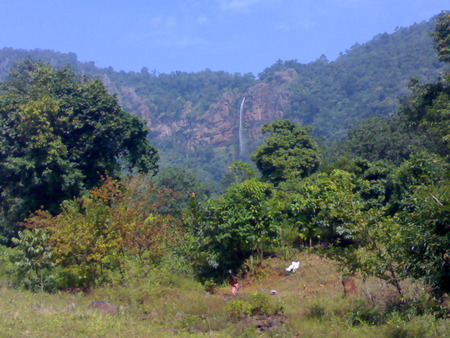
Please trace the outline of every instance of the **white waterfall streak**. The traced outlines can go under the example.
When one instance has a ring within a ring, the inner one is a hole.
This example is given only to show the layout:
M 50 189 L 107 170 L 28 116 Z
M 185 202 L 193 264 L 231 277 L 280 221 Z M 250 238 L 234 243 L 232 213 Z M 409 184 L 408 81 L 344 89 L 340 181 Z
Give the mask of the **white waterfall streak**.
M 244 150 L 243 137 L 243 111 L 245 100 L 245 96 L 244 96 L 240 106 L 239 123 L 239 138 L 240 152 L 240 156 L 242 156 Z

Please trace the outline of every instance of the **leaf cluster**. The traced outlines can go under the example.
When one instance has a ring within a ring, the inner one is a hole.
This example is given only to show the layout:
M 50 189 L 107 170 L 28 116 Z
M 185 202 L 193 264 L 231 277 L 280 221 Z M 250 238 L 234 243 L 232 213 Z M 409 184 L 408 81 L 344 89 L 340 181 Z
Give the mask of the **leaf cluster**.
M 319 166 L 320 156 L 319 148 L 309 135 L 309 128 L 298 125 L 288 120 L 282 120 L 276 119 L 274 122 L 265 124 L 262 128 L 263 135 L 268 132 L 269 136 L 262 145 L 258 147 L 251 157 L 262 175 L 262 178 L 275 184 L 291 179 L 302 178 L 311 174 L 317 170 Z
M 85 189 L 89 189 L 98 184 L 104 174 L 117 175 L 120 171 L 122 162 L 143 172 L 153 172 L 157 170 L 157 152 L 147 139 L 148 130 L 143 121 L 130 115 L 121 109 L 115 97 L 108 94 L 103 84 L 98 80 L 91 80 L 83 76 L 78 76 L 68 67 L 56 70 L 42 63 L 25 60 L 13 69 L 7 81 L 2 84 L 0 91 L 0 172 L 3 178 L 0 184 L 2 199 L 0 206 L 3 213 L 9 215 L 9 228 L 14 229 L 13 223 L 21 220 L 30 213 L 42 207 L 52 212 L 57 212 L 62 201 L 79 195 Z
M 153 185 L 142 178 L 134 178 L 129 181 L 120 182 L 111 178 L 106 178 L 100 187 L 92 189 L 87 195 L 63 203 L 62 212 L 55 216 L 46 211 L 40 211 L 23 224 L 34 232 L 41 231 L 47 233 L 46 242 L 51 253 L 50 262 L 57 267 L 58 287 L 63 288 L 86 287 L 117 280 L 124 281 L 128 259 L 139 262 L 141 269 L 145 270 L 159 263 L 181 237 L 180 230 L 173 226 L 174 221 L 169 217 L 155 213 L 157 206 L 150 197 L 155 193 Z M 31 232 L 26 230 L 21 232 L 21 236 Z M 26 251 L 19 246 L 19 250 Z M 23 258 L 16 261 L 23 262 Z

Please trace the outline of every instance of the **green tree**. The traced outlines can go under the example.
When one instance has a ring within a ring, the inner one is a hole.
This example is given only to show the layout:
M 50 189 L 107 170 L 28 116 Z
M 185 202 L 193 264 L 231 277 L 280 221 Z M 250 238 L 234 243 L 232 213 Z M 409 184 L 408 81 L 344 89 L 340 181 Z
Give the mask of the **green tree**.
M 228 168 L 228 170 L 223 179 L 222 182 L 224 185 L 228 186 L 234 183 L 240 183 L 244 181 L 255 177 L 256 175 L 255 171 L 249 163 L 242 161 L 234 161 Z
M 450 81 L 450 73 L 447 73 L 444 78 L 434 83 L 422 84 L 415 80 L 411 81 L 410 88 L 413 94 L 403 101 L 400 110 L 400 114 L 406 118 L 407 122 L 419 135 L 422 134 L 427 138 L 426 150 L 440 155 L 449 158 L 450 154 Z
M 373 166 L 366 169 L 355 182 L 357 192 L 364 204 L 355 200 L 349 205 L 354 206 L 360 205 L 357 209 L 346 208 L 343 202 L 351 196 L 349 192 L 339 197 L 339 210 L 351 221 L 342 222 L 339 231 L 353 241 L 351 245 L 337 246 L 330 252 L 331 256 L 338 257 L 343 270 L 349 273 L 359 272 L 366 276 L 375 276 L 395 286 L 401 296 L 403 296 L 401 281 L 408 278 L 413 278 L 422 280 L 432 287 L 432 293 L 437 296 L 449 291 L 450 269 L 450 255 L 449 200 L 450 186 L 448 177 L 449 169 L 447 162 L 435 154 L 421 153 L 413 156 L 389 174 L 386 179 L 382 167 Z M 382 181 L 387 181 L 392 187 L 388 203 L 377 202 L 378 191 L 387 184 Z M 331 209 L 325 213 L 327 219 L 333 213 Z M 374 173 L 376 181 L 371 180 Z M 329 200 L 326 205 L 333 203 Z M 316 212 L 315 217 L 321 214 Z
M 430 143 L 427 136 L 410 127 L 405 119 L 397 115 L 388 117 L 378 116 L 373 116 L 367 119 L 350 129 L 342 145 L 337 151 L 342 153 L 345 152 L 347 156 L 352 158 L 361 157 L 370 161 L 384 161 L 395 165 L 399 165 L 410 156 L 413 151 L 429 146 Z
M 369 209 L 373 207 L 381 207 L 386 205 L 391 197 L 392 193 L 392 183 L 389 175 L 393 168 L 393 167 L 382 161 L 371 162 L 365 159 L 359 158 L 352 159 L 345 157 L 341 157 L 339 160 L 332 164 L 323 167 L 321 171 L 329 173 L 336 169 L 342 170 L 355 175 L 355 181 L 354 179 L 355 188 L 354 190 L 358 192 L 365 204 L 364 208 Z
M 317 170 L 320 162 L 320 153 L 318 147 L 309 134 L 310 128 L 298 125 L 288 120 L 282 120 L 276 119 L 274 122 L 263 125 L 262 130 L 263 134 L 269 133 L 269 136 L 262 145 L 258 147 L 251 157 L 254 162 L 261 173 L 263 179 L 276 184 L 289 179 L 303 178 L 311 174 Z
M 418 279 L 424 279 L 427 283 L 433 287 L 432 292 L 438 296 L 450 292 L 450 183 L 448 179 L 439 181 L 434 185 L 424 185 L 417 188 L 405 201 L 409 210 L 405 210 L 399 213 L 399 218 L 403 225 L 403 233 L 404 239 L 403 246 L 405 249 L 405 259 L 408 275 Z
M 56 283 L 52 268 L 54 267 L 53 252 L 50 240 L 50 235 L 48 231 L 44 229 L 36 228 L 31 230 L 27 229 L 20 232 L 18 238 L 12 238 L 15 245 L 14 251 L 9 256 L 10 261 L 15 265 L 10 272 L 13 281 L 13 285 L 22 287 L 36 291 L 52 291 L 56 288 Z
M 55 216 L 44 210 L 40 210 L 23 224 L 34 231 L 42 230 L 46 236 L 46 244 L 51 247 L 51 263 L 57 267 L 57 277 L 58 287 L 68 288 L 75 287 L 90 287 L 99 283 L 125 279 L 127 263 L 136 264 L 147 273 L 149 266 L 157 265 L 165 254 L 181 243 L 177 240 L 182 238 L 176 221 L 168 216 L 160 215 L 155 212 L 162 201 L 155 202 L 150 197 L 157 194 L 148 177 L 137 176 L 127 180 L 118 181 L 107 177 L 101 186 L 94 188 L 80 198 L 64 201 L 61 213 Z M 19 240 L 13 239 L 14 243 L 21 243 L 31 231 L 27 229 L 19 233 Z M 37 245 L 33 251 L 22 245 L 18 248 L 26 255 L 28 251 L 42 254 Z M 43 260 L 34 254 L 29 260 L 35 266 Z M 142 270 L 136 269 L 137 274 Z
M 147 139 L 148 130 L 143 121 L 124 112 L 118 104 L 116 97 L 109 95 L 101 82 L 77 75 L 67 67 L 57 71 L 42 63 L 25 60 L 13 69 L 8 80 L 1 86 L 0 97 L 0 174 L 2 178 L 0 186 L 3 235 L 10 237 L 15 230 L 14 223 L 21 220 L 31 212 L 43 207 L 53 212 L 57 212 L 62 201 L 78 195 L 85 189 L 89 189 L 96 185 L 104 174 L 116 175 L 120 172 L 122 162 L 129 168 L 135 168 L 143 172 L 156 172 L 158 156 L 156 150 Z
M 310 247 L 314 239 L 326 242 L 339 240 L 340 241 L 346 238 L 346 229 L 350 223 L 354 222 L 354 216 L 360 212 L 363 206 L 359 194 L 354 192 L 356 189 L 355 182 L 355 175 L 341 170 L 333 170 L 330 174 L 322 173 L 311 176 L 299 183 L 295 189 L 295 192 L 290 194 L 286 209 L 290 220 L 294 221 L 300 233 L 300 239 L 307 239 Z
M 450 62 L 450 11 L 446 10 L 448 11 L 444 11 L 438 16 L 435 31 L 433 32 L 433 36 L 435 43 L 435 48 L 438 54 L 439 58 L 442 62 Z
M 400 296 L 403 296 L 403 291 L 400 282 L 408 277 L 406 269 L 407 263 L 404 258 L 405 244 L 405 235 L 403 226 L 394 218 L 384 216 L 382 210 L 378 209 L 355 213 L 352 217 L 353 221 L 346 224 L 344 230 L 347 234 L 346 236 L 354 242 L 350 245 L 344 246 L 337 245 L 328 252 L 334 259 L 338 258 L 341 269 L 345 274 L 353 274 L 357 272 L 361 273 L 363 277 L 374 276 L 394 286 L 397 290 Z
M 428 137 L 435 142 L 427 150 L 431 152 L 435 152 L 449 159 L 450 154 L 450 72 L 447 71 L 441 79 L 433 83 L 421 85 L 418 80 L 411 81 L 410 88 L 412 91 L 412 95 L 404 101 L 401 107 L 400 112 L 416 130 L 424 131 Z M 450 62 L 450 11 L 443 11 L 437 18 L 436 26 L 433 35 L 435 43 L 435 49 L 440 60 L 447 63 Z
M 342 247 L 338 246 L 329 252 L 333 258 L 339 257 L 339 261 L 343 270 L 348 273 L 360 272 L 365 276 L 375 276 L 395 286 L 401 296 L 404 296 L 400 281 L 410 278 L 424 281 L 430 286 L 432 294 L 439 297 L 450 291 L 450 216 L 449 208 L 450 186 L 448 182 L 443 181 L 436 185 L 422 185 L 417 188 L 403 200 L 405 208 L 393 216 L 386 216 L 384 209 L 373 209 L 351 215 L 354 221 L 346 224 L 345 229 L 347 237 L 355 241 L 353 245 Z
M 202 275 L 217 274 L 223 278 L 225 272 L 231 269 L 235 270 L 241 267 L 244 261 L 254 254 L 261 258 L 264 250 L 268 250 L 278 241 L 280 234 L 280 228 L 278 220 L 279 211 L 277 207 L 276 200 L 273 196 L 274 190 L 271 184 L 252 179 L 231 186 L 222 196 L 215 200 L 211 200 L 207 206 L 197 229 L 195 229 L 196 237 L 202 242 L 198 246 L 199 254 L 196 264 Z
M 159 191 L 159 200 L 165 195 L 165 202 L 158 209 L 158 213 L 165 214 L 169 214 L 172 216 L 180 216 L 184 210 L 190 207 L 191 196 L 194 194 L 197 202 L 205 200 L 209 193 L 209 191 L 205 184 L 195 175 L 195 173 L 186 169 L 169 168 L 161 170 L 156 177 L 156 187 Z
M 376 276 L 394 285 L 403 297 L 403 292 L 400 282 L 408 277 L 422 280 L 432 287 L 431 292 L 438 297 L 450 291 L 450 216 L 449 145 L 450 138 L 449 109 L 450 96 L 449 73 L 444 78 L 434 83 L 422 85 L 416 80 L 411 81 L 412 96 L 403 101 L 400 111 L 400 117 L 412 135 L 419 135 L 426 140 L 418 150 L 414 149 L 387 178 L 392 187 L 391 195 L 386 206 L 370 203 L 371 208 L 352 214 L 353 222 L 348 222 L 344 228 L 350 238 L 354 239 L 354 245 L 335 248 L 333 253 L 339 255 L 342 267 L 352 272 L 359 271 L 365 276 Z M 435 34 L 437 49 L 442 61 L 448 61 L 448 12 L 444 12 L 439 18 Z M 381 169 L 374 172 L 382 179 L 386 176 Z M 360 193 L 364 194 L 366 190 L 362 188 Z M 364 174 L 371 172 L 367 169 Z

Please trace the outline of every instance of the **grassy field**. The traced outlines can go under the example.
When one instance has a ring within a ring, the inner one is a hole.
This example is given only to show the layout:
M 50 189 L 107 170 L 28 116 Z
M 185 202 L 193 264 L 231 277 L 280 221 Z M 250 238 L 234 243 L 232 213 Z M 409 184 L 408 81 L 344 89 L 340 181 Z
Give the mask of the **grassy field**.
M 3 286 L 0 291 L 0 337 L 170 337 L 174 336 L 249 337 L 267 336 L 273 337 L 450 337 L 450 319 L 437 319 L 426 312 L 426 299 L 421 302 L 423 309 L 415 307 L 392 310 L 393 304 L 397 304 L 395 290 L 375 279 L 364 282 L 356 277 L 359 295 L 344 299 L 341 277 L 332 261 L 321 258 L 313 254 L 301 253 L 292 258 L 301 261 L 299 271 L 288 275 L 284 269 L 291 262 L 278 259 L 266 259 L 261 266 L 253 267 L 247 278 L 242 281 L 238 296 L 232 298 L 230 288 L 226 286 L 218 287 L 208 293 L 201 285 L 190 279 L 179 276 L 169 276 L 157 284 L 141 280 L 124 287 L 99 288 L 87 294 L 62 292 L 57 294 L 33 293 L 15 290 Z M 231 305 L 239 312 L 253 295 L 265 295 L 259 300 L 277 311 L 250 316 L 236 316 L 230 311 Z M 110 314 L 104 311 L 88 308 L 89 303 L 96 300 L 103 300 L 120 307 L 118 314 Z M 420 299 L 425 297 L 424 289 L 420 285 L 404 284 L 409 299 Z M 271 290 L 276 290 L 276 295 L 267 296 Z

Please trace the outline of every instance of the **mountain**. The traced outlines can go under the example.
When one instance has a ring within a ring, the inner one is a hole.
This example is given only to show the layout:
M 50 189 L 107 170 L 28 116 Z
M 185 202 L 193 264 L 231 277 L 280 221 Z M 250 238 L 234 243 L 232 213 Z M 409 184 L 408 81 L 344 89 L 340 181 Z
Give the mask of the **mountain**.
M 410 27 L 398 29 L 392 34 L 379 34 L 365 44 L 355 45 L 330 63 L 324 55 L 309 64 L 302 64 L 294 60 L 277 62 L 263 71 L 257 78 L 252 74 L 233 74 L 208 70 L 194 73 L 174 72 L 167 74 L 159 74 L 144 67 L 140 72 L 115 71 L 112 67 L 99 69 L 93 62 L 80 63 L 74 53 L 60 53 L 47 50 L 21 50 L 6 48 L 0 49 L 0 79 L 5 79 L 13 63 L 27 57 L 42 60 L 56 67 L 69 64 L 78 72 L 101 78 L 110 92 L 116 94 L 124 109 L 145 119 L 151 129 L 150 139 L 161 150 L 161 167 L 183 165 L 195 169 L 205 180 L 218 181 L 229 163 L 238 159 L 248 159 L 249 155 L 262 140 L 260 129 L 263 124 L 277 118 L 287 118 L 313 127 L 313 133 L 324 145 L 344 136 L 349 127 L 358 121 L 373 115 L 389 115 L 396 112 L 399 97 L 407 95 L 409 80 L 414 77 L 426 82 L 434 81 L 444 70 L 444 65 L 439 62 L 435 54 L 430 34 L 434 29 L 434 18 L 429 21 L 416 24 Z M 240 123 L 240 107 L 244 97 L 241 128 L 243 148 L 242 153 L 239 135 Z

